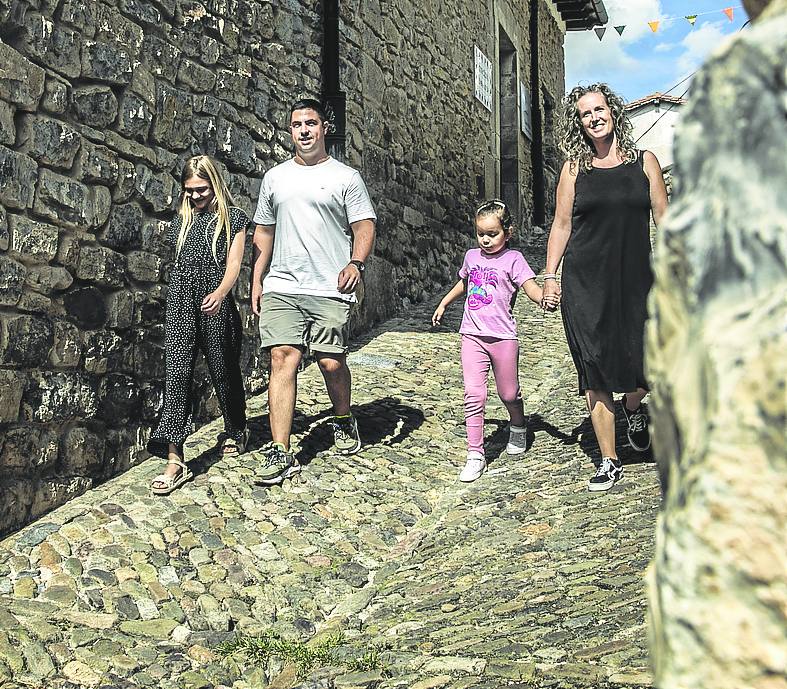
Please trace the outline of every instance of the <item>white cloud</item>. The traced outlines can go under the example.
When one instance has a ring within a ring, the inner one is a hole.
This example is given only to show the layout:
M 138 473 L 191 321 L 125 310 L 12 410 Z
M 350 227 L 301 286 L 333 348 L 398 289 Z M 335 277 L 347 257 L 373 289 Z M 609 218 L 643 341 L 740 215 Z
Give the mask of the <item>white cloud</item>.
M 654 47 L 654 52 L 670 52 L 674 50 L 680 46 L 674 43 L 659 43 Z
M 640 61 L 626 52 L 626 45 L 639 40 L 646 32 L 650 32 L 647 22 L 659 19 L 662 15 L 661 0 L 604 0 L 609 20 L 603 40 L 599 41 L 595 33 L 591 31 L 581 32 L 569 32 L 565 38 L 566 82 L 567 89 L 572 88 L 576 83 L 601 80 L 609 80 L 609 74 L 620 73 L 633 73 L 642 67 Z M 626 26 L 622 35 L 618 35 L 613 26 Z M 589 79 L 586 75 L 594 75 Z
M 725 25 L 721 22 L 708 22 L 693 30 L 681 41 L 684 51 L 677 59 L 676 67 L 679 73 L 684 74 L 695 70 L 715 48 L 725 41 L 728 35 L 721 28 Z

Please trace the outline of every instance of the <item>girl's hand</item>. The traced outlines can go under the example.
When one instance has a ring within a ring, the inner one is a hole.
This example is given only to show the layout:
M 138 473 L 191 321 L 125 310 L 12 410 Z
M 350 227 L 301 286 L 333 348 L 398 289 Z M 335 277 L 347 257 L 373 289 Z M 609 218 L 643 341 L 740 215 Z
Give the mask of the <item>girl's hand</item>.
M 446 307 L 441 304 L 439 304 L 432 316 L 432 326 L 439 326 L 442 318 L 445 312 Z
M 201 311 L 207 315 L 213 316 L 218 312 L 223 301 L 226 295 L 217 290 L 207 295 L 203 300 L 201 307 Z
M 559 305 L 560 301 L 560 294 L 548 294 L 545 292 L 542 298 L 541 304 L 542 308 L 546 311 L 552 311 L 556 310 Z

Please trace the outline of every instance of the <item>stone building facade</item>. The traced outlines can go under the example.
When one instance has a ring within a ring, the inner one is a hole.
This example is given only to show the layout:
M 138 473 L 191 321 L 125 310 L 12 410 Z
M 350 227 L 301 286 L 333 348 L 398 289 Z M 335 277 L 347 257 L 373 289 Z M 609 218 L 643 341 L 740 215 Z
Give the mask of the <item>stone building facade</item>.
M 518 211 L 523 229 L 545 218 L 558 164 L 552 137 L 551 111 L 563 92 L 564 12 L 599 3 L 540 0 L 464 0 L 455 6 L 406 0 L 327 0 L 321 4 L 299 0 L 0 0 L 0 532 L 15 528 L 143 458 L 145 441 L 162 405 L 163 320 L 171 252 L 162 239 L 180 198 L 179 173 L 185 158 L 201 151 L 215 156 L 225 167 L 237 204 L 251 212 L 263 172 L 289 156 L 288 104 L 297 97 L 324 93 L 330 80 L 346 162 L 361 169 L 379 212 L 378 242 L 354 325 L 356 332 L 433 293 L 454 276 L 461 254 L 472 242 L 470 215 L 478 198 L 502 194 Z M 265 381 L 248 300 L 248 260 L 236 289 L 247 334 L 243 363 L 253 391 Z M 491 61 L 491 108 L 474 98 L 475 47 Z M 530 136 L 524 135 L 519 109 L 530 100 Z M 206 392 L 200 418 L 216 413 Z M 197 385 L 207 391 L 206 375 L 199 369 Z

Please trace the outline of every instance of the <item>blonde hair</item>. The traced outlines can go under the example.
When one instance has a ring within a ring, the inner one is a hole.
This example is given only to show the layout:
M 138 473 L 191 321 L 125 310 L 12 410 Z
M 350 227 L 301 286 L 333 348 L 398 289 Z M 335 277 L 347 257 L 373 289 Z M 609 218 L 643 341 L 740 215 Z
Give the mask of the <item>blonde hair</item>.
M 624 162 L 631 163 L 637 159 L 637 150 L 632 136 L 633 128 L 626 114 L 624 101 L 606 83 L 595 83 L 588 86 L 575 86 L 562 100 L 561 113 L 557 127 L 558 145 L 570 164 L 570 170 L 574 173 L 579 165 L 584 171 L 591 171 L 595 149 L 584 131 L 577 106 L 578 100 L 589 93 L 599 93 L 604 96 L 611 113 L 613 122 L 613 131 L 619 156 Z
M 209 182 L 214 195 L 210 205 L 211 209 L 216 213 L 216 226 L 212 241 L 212 250 L 214 259 L 218 264 L 217 243 L 223 231 L 226 237 L 227 255 L 229 255 L 230 243 L 230 216 L 229 209 L 234 201 L 221 174 L 215 161 L 207 155 L 198 155 L 191 158 L 185 163 L 181 175 L 181 185 L 184 190 L 186 181 L 192 177 L 196 176 Z M 187 235 L 193 223 L 194 215 L 190 197 L 184 193 L 179 211 L 182 221 L 176 247 L 176 256 L 178 255 L 185 241 Z
M 494 198 L 485 201 L 477 206 L 475 212 L 475 218 L 483 217 L 492 215 L 498 219 L 504 231 L 509 235 L 508 240 L 514 235 L 515 227 L 513 217 L 506 203 L 500 199 Z

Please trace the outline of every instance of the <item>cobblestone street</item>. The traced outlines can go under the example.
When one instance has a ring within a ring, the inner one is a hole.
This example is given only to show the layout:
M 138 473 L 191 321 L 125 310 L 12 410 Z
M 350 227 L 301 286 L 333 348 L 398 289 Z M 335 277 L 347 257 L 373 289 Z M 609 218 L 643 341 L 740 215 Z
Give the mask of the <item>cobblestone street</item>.
M 254 463 L 248 455 L 222 460 L 216 449 L 217 423 L 202 428 L 185 449 L 197 477 L 167 498 L 150 497 L 147 486 L 163 465 L 152 459 L 49 514 L 0 544 L 0 687 L 266 687 L 368 687 L 412 689 L 490 687 L 649 687 L 644 576 L 651 553 L 659 492 L 656 465 L 622 446 L 625 479 L 607 494 L 588 494 L 595 444 L 557 314 L 544 315 L 522 296 L 517 307 L 522 346 L 520 377 L 530 422 L 529 450 L 517 459 L 505 456 L 505 411 L 490 389 L 486 431 L 490 470 L 472 485 L 456 481 L 465 456 L 458 327 L 461 307 L 455 304 L 441 329 L 429 327 L 433 303 L 412 308 L 407 316 L 389 321 L 357 343 L 350 360 L 354 378 L 353 401 L 365 446 L 355 458 L 334 456 L 327 424 L 328 400 L 316 366 L 301 373 L 295 431 L 304 469 L 301 482 L 267 489 L 253 485 Z M 219 645 L 239 633 L 254 635 L 273 629 L 310 647 L 342 631 L 331 661 L 296 677 L 296 667 L 275 657 L 262 666 L 218 658 Z M 251 399 L 252 449 L 269 440 L 264 396 Z M 342 660 L 365 656 L 365 667 Z

